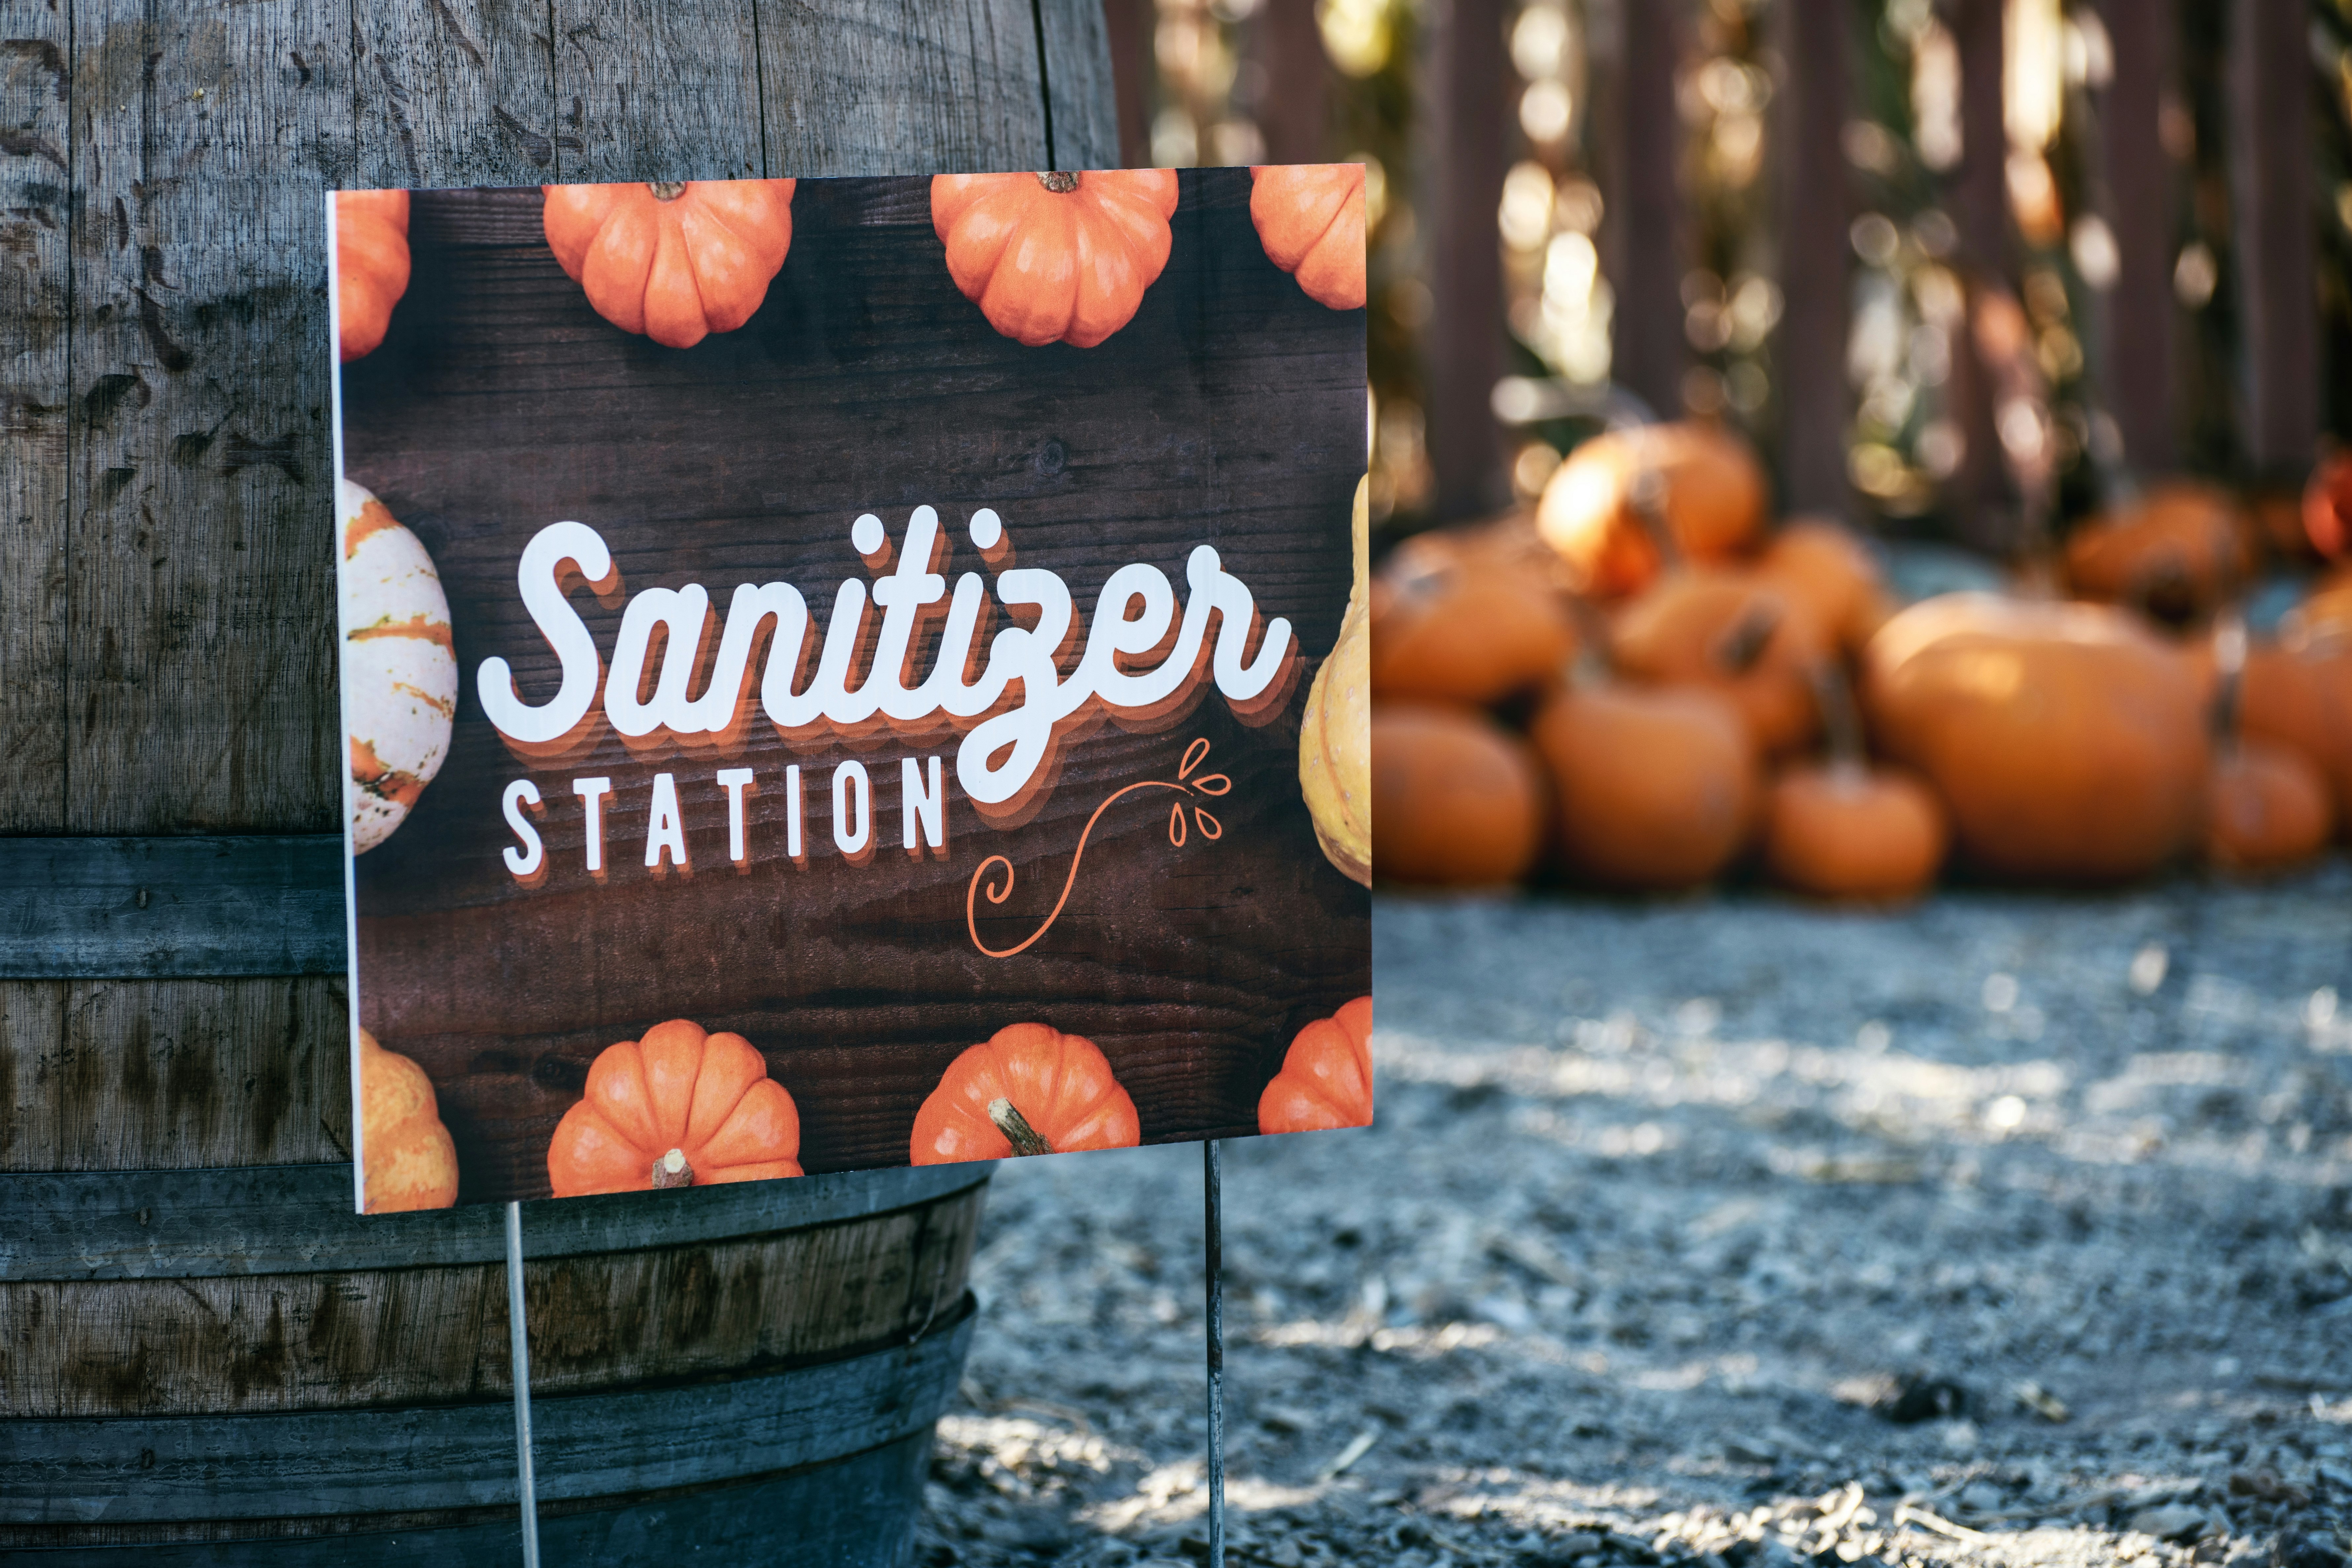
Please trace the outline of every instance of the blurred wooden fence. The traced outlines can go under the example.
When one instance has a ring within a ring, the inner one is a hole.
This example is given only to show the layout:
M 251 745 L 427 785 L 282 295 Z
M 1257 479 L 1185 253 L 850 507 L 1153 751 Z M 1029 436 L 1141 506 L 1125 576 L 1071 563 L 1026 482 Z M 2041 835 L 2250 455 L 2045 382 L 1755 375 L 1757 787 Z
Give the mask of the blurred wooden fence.
M 1433 174 L 1422 200 L 1433 309 L 1423 333 L 1433 519 L 1474 515 L 1508 500 L 1507 446 L 1487 409 L 1507 342 L 1495 216 L 1514 145 L 1510 110 L 1518 88 L 1503 42 L 1517 7 L 1504 0 L 1421 0 L 1417 125 Z M 2322 418 L 2311 109 L 2315 79 L 2307 0 L 2232 0 L 2226 7 L 2231 262 L 2222 277 L 2239 342 L 2233 403 L 2245 481 L 2291 481 L 2310 463 Z M 1777 66 L 1771 137 L 1780 317 L 1773 337 L 1774 408 L 1764 423 L 1785 507 L 1835 514 L 1856 510 L 1846 456 L 1855 402 L 1845 367 L 1853 258 L 1847 233 L 1858 212 L 1845 135 L 1853 112 L 1853 40 L 1875 13 L 1852 0 L 1771 0 L 1760 14 Z M 2173 270 L 2186 231 L 2184 182 L 2161 121 L 2180 69 L 2177 0 L 2084 0 L 2112 46 L 2113 70 L 2098 97 L 2087 205 L 2112 236 L 2116 268 L 2095 300 L 2088 391 L 2113 439 L 2094 454 L 2103 473 L 2161 474 L 2179 462 L 2187 363 Z M 1591 54 L 1588 149 L 1608 213 L 1597 239 L 1614 296 L 1612 378 L 1665 416 L 1681 411 L 1694 353 L 1685 330 L 1684 282 L 1695 261 L 1676 79 L 1692 58 L 1690 0 L 1585 0 L 1580 10 Z M 1952 261 L 1975 289 L 2015 296 L 2022 258 L 2006 174 L 2004 0 L 1935 0 L 1959 58 L 1961 157 L 1940 175 L 1938 198 L 1957 234 Z M 1262 0 L 1225 8 L 1246 18 L 1247 48 L 1266 79 L 1259 125 L 1273 161 L 1339 157 L 1326 105 L 1334 85 L 1316 33 L 1317 0 Z M 2020 493 L 2016 465 L 2004 462 L 1996 376 L 1965 352 L 1955 356 L 1949 409 L 1964 442 L 1940 510 L 1963 539 L 1995 551 L 2015 547 L 2022 517 L 2048 499 Z M 1156 0 L 1106 0 L 1119 94 L 1122 156 L 1148 163 Z

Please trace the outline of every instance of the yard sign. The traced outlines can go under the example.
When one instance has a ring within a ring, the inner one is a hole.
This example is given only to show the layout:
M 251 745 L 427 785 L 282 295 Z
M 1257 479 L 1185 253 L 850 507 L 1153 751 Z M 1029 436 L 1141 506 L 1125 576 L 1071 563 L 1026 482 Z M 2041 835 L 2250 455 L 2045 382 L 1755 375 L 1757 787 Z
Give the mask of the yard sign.
M 1369 944 L 1359 489 L 1366 436 L 1361 171 L 1345 167 L 339 193 L 334 217 L 342 705 L 348 742 L 354 1077 L 362 1207 L 378 1211 L 1214 1137 L 1368 1121 Z

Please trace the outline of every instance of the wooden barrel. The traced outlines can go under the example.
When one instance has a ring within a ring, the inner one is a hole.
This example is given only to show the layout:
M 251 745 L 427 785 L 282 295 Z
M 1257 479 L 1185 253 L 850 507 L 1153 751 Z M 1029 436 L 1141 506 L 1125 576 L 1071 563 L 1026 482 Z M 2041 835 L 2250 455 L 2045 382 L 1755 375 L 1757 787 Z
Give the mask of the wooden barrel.
M 793 0 L 516 5 L 484 0 L 383 0 L 357 9 L 304 0 L 64 0 L 13 10 L 0 62 L 0 1554 L 43 1547 L 88 1562 L 512 1562 L 518 1532 L 499 1211 L 353 1216 L 341 912 L 323 192 L 328 188 L 1101 166 L 1117 156 L 1100 8 L 1089 0 Z M 971 1322 L 963 1281 L 986 1171 L 907 1171 L 525 1207 L 541 1526 L 551 1562 L 904 1560 L 933 1417 L 954 1386 Z

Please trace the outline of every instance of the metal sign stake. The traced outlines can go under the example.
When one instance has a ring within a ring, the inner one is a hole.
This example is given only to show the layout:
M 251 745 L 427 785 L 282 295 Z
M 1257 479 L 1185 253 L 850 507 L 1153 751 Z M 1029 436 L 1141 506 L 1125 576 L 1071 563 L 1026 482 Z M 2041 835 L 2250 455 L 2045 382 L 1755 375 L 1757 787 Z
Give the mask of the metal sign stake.
M 530 1420 L 528 1331 L 525 1317 L 520 1202 L 509 1201 L 505 1215 L 506 1258 L 510 1334 L 510 1350 L 518 1456 L 518 1479 L 525 1568 L 540 1568 Z
M 1204 1174 L 1204 1228 L 1206 1293 L 1206 1352 L 1208 1438 L 1208 1562 L 1212 1568 L 1223 1568 L 1225 1558 L 1225 1512 L 1222 1258 L 1221 1143 L 1214 1139 L 1203 1142 Z

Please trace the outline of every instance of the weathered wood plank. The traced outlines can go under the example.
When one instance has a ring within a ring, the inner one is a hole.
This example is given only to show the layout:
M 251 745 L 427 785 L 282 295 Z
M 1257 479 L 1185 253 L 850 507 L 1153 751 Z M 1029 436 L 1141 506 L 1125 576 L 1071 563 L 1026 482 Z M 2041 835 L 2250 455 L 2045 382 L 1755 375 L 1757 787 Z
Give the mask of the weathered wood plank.
M 170 1169 L 349 1161 L 351 1145 L 346 991 L 340 977 L 207 981 L 0 982 L 0 1171 L 61 1171 Z
M 0 1281 L 215 1278 L 499 1262 L 504 1258 L 502 1212 L 488 1205 L 405 1215 L 363 1215 L 352 1211 L 352 1169 L 341 1163 L 183 1171 L 0 1173 Z M 982 1186 L 993 1165 L 979 1163 L 814 1175 L 785 1182 L 719 1184 L 668 1194 L 648 1193 L 530 1204 L 523 1213 L 525 1246 L 533 1260 L 738 1237 L 852 1220 L 927 1204 Z
M 1108 27 L 1102 0 L 1036 0 L 1046 104 L 1052 130 L 1052 167 L 1069 170 L 1118 167 L 1120 147 Z
M 494 1396 L 511 1390 L 504 1262 L 448 1267 L 168 1279 L 0 1282 L 0 1415 L 10 1418 L 249 1413 L 437 1403 Z M 709 1375 L 740 1375 L 787 1363 L 834 1358 L 914 1334 L 949 1314 L 961 1294 L 982 1196 L 977 1188 L 914 1209 L 778 1234 L 527 1262 L 526 1283 L 534 1393 L 554 1394 Z
M 331 554 L 318 546 L 329 460 L 321 191 L 345 172 L 350 139 L 348 8 L 322 0 L 201 8 L 77 0 L 74 160 L 81 220 L 76 230 L 73 450 L 76 517 L 69 586 L 69 829 L 81 832 L 328 829 L 338 819 Z
M 929 0 L 842 0 L 822 16 L 804 5 L 770 3 L 761 7 L 759 41 L 769 173 L 772 177 L 1037 169 L 1046 166 L 1035 16 L 1028 0 L 985 0 L 967 5 L 940 5 Z
M 2144 474 L 2163 473 L 2177 462 L 2173 348 L 2178 307 L 2171 277 L 2179 234 L 2179 178 L 2159 126 L 2165 92 L 2175 81 L 2175 45 L 2179 31 L 2171 0 L 2103 0 L 2101 11 L 2114 52 L 2113 73 L 2097 116 L 2098 147 L 2118 265 L 2113 285 L 2105 292 L 2097 320 L 2097 372 L 2101 395 L 2120 432 L 2126 461 Z
M 1425 409 L 1428 450 L 1433 477 L 1433 511 L 1443 520 L 1480 515 L 1508 502 L 1510 495 L 1499 428 L 1491 411 L 1492 391 L 1507 367 L 1505 310 L 1496 225 L 1505 173 L 1504 104 L 1495 87 L 1508 74 L 1501 0 L 1452 0 L 1438 9 L 1429 76 L 1428 118 L 1435 145 L 1430 167 L 1444 172 L 1433 182 L 1427 205 L 1432 235 L 1431 286 L 1434 300 L 1427 340 L 1444 348 L 1430 359 Z
M 752 0 L 558 0 L 552 5 L 558 179 L 566 183 L 675 178 L 728 179 L 761 177 L 765 167 Z
M 554 89 L 552 34 L 549 0 L 412 0 L 408 4 L 357 5 L 353 53 L 356 153 L 350 185 L 362 188 L 541 183 L 556 179 L 559 151 L 575 153 L 583 142 L 576 128 L 559 124 Z
M 685 1500 L 670 1492 L 541 1504 L 538 1528 L 543 1561 L 609 1568 L 675 1568 L 681 1538 L 709 1562 L 824 1564 L 828 1568 L 894 1568 L 908 1562 L 932 1445 L 928 1428 L 866 1452 L 816 1466 L 698 1489 Z M 236 1561 L 259 1557 L 279 1568 L 510 1568 L 521 1552 L 517 1510 L 511 1505 L 416 1513 L 313 1515 L 291 1519 L 13 1525 L 0 1518 L 0 1548 L 71 1550 L 76 1568 L 211 1568 L 230 1552 Z
M 1780 180 L 1780 282 L 1785 306 L 1772 357 L 1780 385 L 1780 489 L 1787 510 L 1843 516 L 1851 500 L 1845 451 L 1849 391 L 1844 368 L 1850 311 L 1848 288 L 1850 183 L 1841 140 L 1846 113 L 1852 6 L 1843 0 L 1791 0 L 1779 8 L 1780 47 L 1786 74 L 1778 102 Z
M 2315 152 L 2309 130 L 2312 90 L 2308 6 L 2296 0 L 2242 0 L 2229 8 L 2230 179 L 2244 350 L 2240 376 L 2243 450 L 2252 468 L 2263 478 L 2298 482 L 2313 459 L 2319 416 L 2319 360 L 2312 177 Z
M 0 838 L 0 978 L 72 978 L 278 976 L 345 973 L 347 961 L 341 838 L 338 835 L 173 837 Z
M 197 1515 L 223 1520 L 511 1504 L 516 1496 L 511 1406 L 501 1401 L 414 1409 L 119 1420 L 83 1418 L 0 1422 L 0 1517 L 28 1522 L 173 1521 Z M 707 1484 L 852 1455 L 929 1427 L 951 1395 L 973 1321 L 969 1300 L 914 1344 L 771 1375 L 625 1394 L 580 1394 L 533 1401 L 539 1498 L 553 1502 L 643 1489 Z
M 68 16 L 58 9 L 12 8 L 0 44 L 0 321 L 5 328 L 0 345 L 0 833 L 59 832 L 68 820 L 65 741 L 66 585 L 69 555 L 68 366 L 72 280 L 68 238 L 71 128 Z

